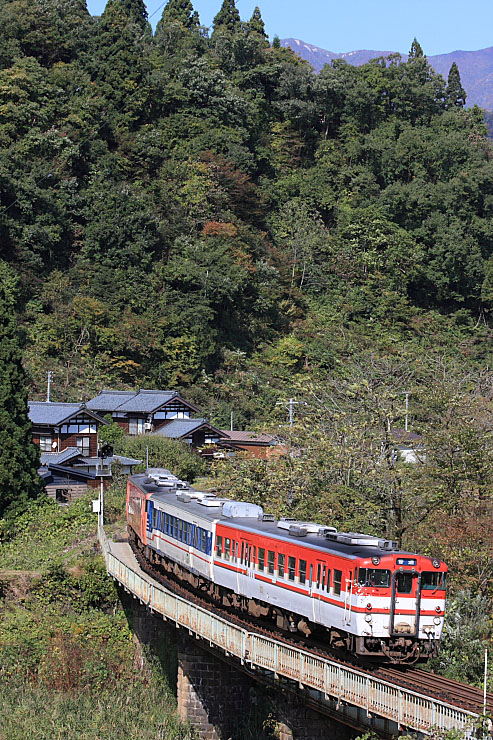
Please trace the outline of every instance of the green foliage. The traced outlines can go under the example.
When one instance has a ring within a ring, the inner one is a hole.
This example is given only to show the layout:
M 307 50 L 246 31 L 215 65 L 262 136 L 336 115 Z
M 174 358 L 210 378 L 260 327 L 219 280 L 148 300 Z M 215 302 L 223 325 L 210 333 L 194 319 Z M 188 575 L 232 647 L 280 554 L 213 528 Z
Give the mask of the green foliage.
M 441 642 L 439 657 L 433 660 L 429 667 L 450 678 L 479 687 L 483 686 L 485 649 L 489 646 L 487 641 L 491 636 L 492 623 L 488 616 L 489 603 L 485 598 L 467 591 L 459 591 L 454 598 L 448 600 L 444 635 Z M 493 685 L 493 679 L 490 673 L 489 678 L 489 690 Z
M 110 415 L 105 415 L 105 420 L 109 422 L 107 425 L 100 425 L 98 432 L 98 439 L 102 442 L 110 445 L 113 447 L 121 441 L 125 435 L 124 431 L 121 426 L 114 421 Z
M 197 477 L 203 474 L 207 466 L 197 453 L 191 451 L 186 443 L 152 435 L 140 435 L 136 437 L 126 437 L 116 444 L 115 452 L 144 461 L 136 468 L 137 472 L 145 470 L 146 456 L 146 450 L 148 450 L 149 462 L 149 467 L 164 467 L 180 478 L 191 482 Z
M 28 416 L 26 379 L 22 365 L 21 336 L 17 328 L 14 310 L 16 298 L 17 280 L 11 269 L 4 262 L 0 262 L 0 314 L 1 318 L 0 335 L 0 517 L 9 517 L 25 508 L 29 500 L 41 495 L 42 485 L 36 470 L 39 464 L 39 451 L 32 442 L 31 427 Z

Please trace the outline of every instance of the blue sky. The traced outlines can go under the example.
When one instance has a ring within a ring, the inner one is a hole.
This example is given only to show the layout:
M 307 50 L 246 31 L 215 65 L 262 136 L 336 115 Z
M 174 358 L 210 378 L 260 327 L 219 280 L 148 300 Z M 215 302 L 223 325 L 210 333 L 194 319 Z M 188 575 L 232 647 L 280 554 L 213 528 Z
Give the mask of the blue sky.
M 415 35 L 428 56 L 458 50 L 474 50 L 493 46 L 493 0 L 374 0 L 352 0 L 348 1 L 311 0 L 237 0 L 236 4 L 243 20 L 248 20 L 255 6 L 259 5 L 266 25 L 266 29 L 271 38 L 276 34 L 281 38 L 293 37 L 334 52 L 341 52 L 364 49 L 407 52 Z M 199 13 L 203 25 L 210 26 L 223 0 L 192 0 L 194 7 Z M 151 21 L 153 27 L 162 14 L 162 0 L 148 0 L 147 5 L 149 16 L 157 10 Z M 96 16 L 101 13 L 105 4 L 104 0 L 87 0 L 89 12 Z

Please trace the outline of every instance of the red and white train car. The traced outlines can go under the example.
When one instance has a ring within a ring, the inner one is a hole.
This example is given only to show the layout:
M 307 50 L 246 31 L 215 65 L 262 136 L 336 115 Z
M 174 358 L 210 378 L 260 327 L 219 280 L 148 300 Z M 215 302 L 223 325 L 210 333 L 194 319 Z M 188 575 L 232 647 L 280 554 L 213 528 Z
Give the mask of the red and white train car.
M 257 505 L 223 499 L 191 489 L 162 491 L 153 480 L 141 474 L 129 478 L 127 494 L 127 521 L 134 546 L 140 548 L 150 562 L 160 564 L 163 568 L 224 605 L 275 621 L 278 626 L 291 631 L 299 630 L 306 635 L 323 632 L 332 646 L 345 648 L 358 655 L 395 662 L 414 662 L 435 655 L 443 627 L 447 566 L 438 559 L 400 551 L 393 542 L 364 534 L 336 532 L 334 528 L 282 519 L 277 522 Z

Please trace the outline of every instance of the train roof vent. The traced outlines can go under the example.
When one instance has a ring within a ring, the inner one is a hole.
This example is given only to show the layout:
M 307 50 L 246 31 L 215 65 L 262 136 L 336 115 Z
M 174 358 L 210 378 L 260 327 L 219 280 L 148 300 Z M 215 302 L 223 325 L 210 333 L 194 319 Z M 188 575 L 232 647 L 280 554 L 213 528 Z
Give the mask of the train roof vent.
M 200 500 L 199 503 L 200 505 L 211 508 L 217 508 L 222 507 L 223 503 L 227 501 L 227 499 L 222 499 L 218 498 L 213 495 L 207 496 Z
M 177 495 L 176 499 L 184 503 L 189 503 L 192 501 L 192 497 L 187 493 L 180 491 Z
M 336 532 L 335 527 L 324 527 L 319 524 L 315 524 L 315 522 L 299 522 L 294 519 L 282 518 L 276 525 L 282 529 L 287 529 L 288 533 L 296 537 L 304 537 L 308 534 L 315 534 L 323 536 L 329 531 L 332 532 Z
M 281 517 L 278 522 L 278 527 L 284 529 L 289 530 L 290 526 L 293 524 L 297 524 L 299 523 L 295 518 Z
M 255 518 L 260 519 L 263 514 L 263 510 L 261 506 L 245 502 L 231 501 L 232 500 L 224 502 L 222 508 L 222 513 L 225 517 L 232 518 Z
M 208 492 L 201 491 L 190 489 L 186 491 L 177 491 L 176 495 L 178 500 L 181 500 L 180 496 L 188 496 L 192 500 L 200 502 L 203 498 L 209 497 L 207 498 L 215 497 L 215 494 Z
M 347 533 L 341 532 L 330 532 L 326 534 L 327 539 L 344 544 L 356 546 L 362 546 L 377 547 L 382 549 L 391 550 L 396 548 L 396 543 L 391 541 L 382 539 L 375 536 L 361 533 L 355 533 L 351 532 Z
M 275 519 L 274 515 L 270 514 L 263 513 L 261 519 L 262 521 L 267 522 L 274 522 L 275 520 Z

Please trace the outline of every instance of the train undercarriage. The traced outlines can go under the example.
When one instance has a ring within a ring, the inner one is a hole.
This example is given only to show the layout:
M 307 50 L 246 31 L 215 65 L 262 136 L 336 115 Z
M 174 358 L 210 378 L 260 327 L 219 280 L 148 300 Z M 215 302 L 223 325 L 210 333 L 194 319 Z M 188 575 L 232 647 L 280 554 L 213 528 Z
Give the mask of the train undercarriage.
M 202 598 L 206 598 L 211 603 L 238 614 L 271 623 L 283 631 L 302 635 L 306 638 L 312 638 L 328 644 L 332 649 L 344 651 L 363 659 L 374 662 L 382 662 L 405 665 L 410 665 L 427 660 L 437 654 L 437 644 L 436 640 L 422 641 L 410 636 L 399 636 L 387 639 L 357 636 L 344 631 L 311 622 L 306 617 L 252 598 L 245 597 L 214 583 L 165 556 L 161 555 L 148 546 L 144 546 L 131 527 L 128 527 L 129 539 L 132 548 L 137 551 L 152 565 L 158 568 L 164 577 L 187 585 L 191 592 Z

